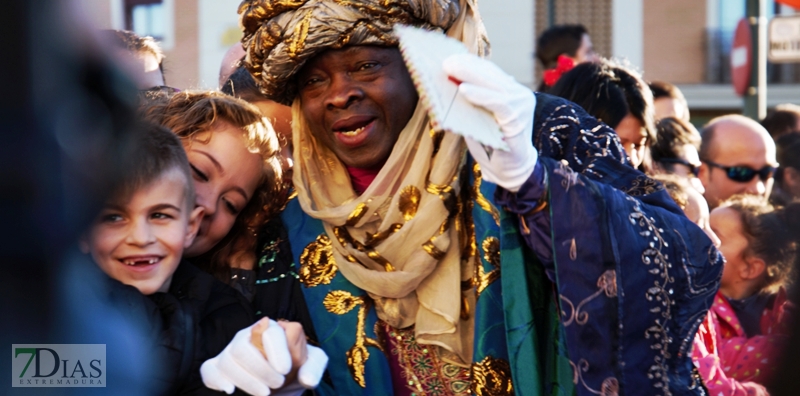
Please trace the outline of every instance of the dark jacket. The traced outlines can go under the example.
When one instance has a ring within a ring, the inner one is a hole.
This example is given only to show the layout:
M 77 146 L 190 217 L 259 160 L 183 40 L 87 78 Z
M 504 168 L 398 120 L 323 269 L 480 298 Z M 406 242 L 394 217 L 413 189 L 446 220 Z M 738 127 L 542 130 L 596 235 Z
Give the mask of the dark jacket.
M 219 354 L 232 339 L 238 331 L 253 324 L 254 316 L 249 303 L 235 290 L 186 261 L 182 261 L 174 274 L 168 293 L 155 293 L 149 297 L 157 305 L 162 321 L 161 335 L 157 346 L 159 359 L 166 365 L 163 380 L 166 386 L 164 394 L 198 395 L 209 394 L 223 394 L 207 388 L 203 385 L 199 370 L 203 362 Z

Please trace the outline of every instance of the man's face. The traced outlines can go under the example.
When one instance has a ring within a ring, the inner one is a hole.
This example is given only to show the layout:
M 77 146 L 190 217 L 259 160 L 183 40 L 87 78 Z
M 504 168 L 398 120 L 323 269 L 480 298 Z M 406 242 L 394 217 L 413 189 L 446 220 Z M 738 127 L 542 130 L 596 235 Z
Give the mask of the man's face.
M 585 62 L 595 62 L 599 60 L 598 54 L 595 51 L 589 34 L 584 33 L 582 37 L 581 44 L 576 53 L 574 59 L 575 63 L 577 64 Z
M 418 100 L 417 93 L 398 49 L 373 46 L 354 46 L 341 49 L 329 50 L 315 57 L 299 72 L 296 80 L 300 94 L 302 111 L 315 138 L 334 152 L 345 165 L 358 168 L 374 168 L 382 166 L 388 158 L 401 132 L 412 116 Z
M 166 172 L 159 178 L 134 192 L 128 201 L 123 203 L 111 203 L 103 209 L 82 244 L 83 250 L 91 254 L 93 259 L 106 274 L 122 283 L 136 287 L 142 293 L 146 295 L 168 290 L 171 278 L 181 259 L 183 250 L 191 244 L 195 235 L 202 210 L 190 208 L 186 198 L 186 184 L 190 182 L 178 168 Z
M 712 149 L 709 154 L 710 158 L 703 158 L 704 161 L 710 161 L 725 167 L 742 166 L 758 171 L 766 166 L 776 166 L 774 143 L 766 132 L 755 130 L 749 125 L 731 120 L 718 122 L 713 135 Z M 710 207 L 714 208 L 718 206 L 720 202 L 736 194 L 749 194 L 768 197 L 774 181 L 771 177 L 766 180 L 762 180 L 757 176 L 746 182 L 735 181 L 729 178 L 724 170 L 703 161 L 699 171 L 699 177 L 705 188 L 705 197 Z

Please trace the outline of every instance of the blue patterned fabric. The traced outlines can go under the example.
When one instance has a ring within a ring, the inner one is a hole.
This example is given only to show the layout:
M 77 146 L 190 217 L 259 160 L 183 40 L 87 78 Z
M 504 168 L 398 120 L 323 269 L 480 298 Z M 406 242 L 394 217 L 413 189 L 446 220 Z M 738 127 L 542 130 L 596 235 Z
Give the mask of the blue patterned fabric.
M 633 169 L 617 156 L 618 143 L 609 141 L 609 128 L 586 115 L 583 110 L 561 99 L 538 95 L 541 106 L 537 112 L 542 122 L 537 124 L 536 143 L 542 155 L 539 168 L 517 195 L 500 190 L 497 201 L 519 215 L 531 233 L 526 239 L 541 260 L 558 289 L 561 313 L 570 363 L 574 368 L 577 394 L 617 391 L 621 394 L 676 395 L 697 395 L 705 392 L 693 370 L 690 354 L 694 334 L 711 304 L 721 276 L 722 260 L 717 250 L 702 230 L 685 217 L 660 184 Z M 543 194 L 549 203 L 549 210 L 531 214 L 532 207 Z

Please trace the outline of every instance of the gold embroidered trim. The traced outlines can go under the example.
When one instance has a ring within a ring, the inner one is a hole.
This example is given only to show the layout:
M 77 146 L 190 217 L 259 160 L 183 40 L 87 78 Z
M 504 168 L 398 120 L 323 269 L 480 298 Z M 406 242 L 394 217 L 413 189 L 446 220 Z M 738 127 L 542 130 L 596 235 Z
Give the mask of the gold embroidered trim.
M 473 166 L 474 183 L 473 190 L 474 188 L 475 199 L 478 205 L 486 212 L 490 213 L 495 222 L 499 226 L 500 224 L 500 216 L 499 212 L 483 194 L 481 193 L 480 188 L 482 181 L 482 176 L 479 164 L 476 162 Z
M 384 258 L 376 251 L 371 247 L 364 244 L 354 239 L 345 227 L 333 227 L 333 232 L 339 243 L 343 245 L 350 244 L 360 252 L 366 253 L 368 257 L 384 267 L 386 272 L 391 272 L 395 271 L 395 267 L 386 259 Z M 348 256 L 348 261 L 353 262 L 357 262 L 356 258 L 351 255 Z
M 513 395 L 514 392 L 509 362 L 488 356 L 480 362 L 473 363 L 472 368 L 472 379 L 471 390 L 478 396 Z
M 493 282 L 499 278 L 500 274 L 500 245 L 499 240 L 495 237 L 488 237 L 483 241 L 481 246 L 485 255 L 483 255 L 485 261 L 492 265 L 493 269 L 486 273 L 482 263 L 476 262 L 475 266 L 474 283 L 476 287 L 476 299 L 479 298 L 481 293 Z
M 419 190 L 416 186 L 410 185 L 405 187 L 400 191 L 400 195 L 398 203 L 398 207 L 406 222 L 410 221 L 416 215 L 421 198 L 421 194 Z
M 437 260 L 441 260 L 446 256 L 446 252 L 442 251 L 434 245 L 432 241 L 435 238 L 433 238 L 427 242 L 423 245 L 423 249 L 432 257 Z
M 451 185 L 439 185 L 429 182 L 425 190 L 431 194 L 439 195 L 444 201 L 446 199 L 445 194 L 449 194 L 453 189 Z
M 356 225 L 363 217 L 367 212 L 368 206 L 364 203 L 359 204 L 349 216 L 346 225 L 351 227 Z
M 367 346 L 375 347 L 382 351 L 382 347 L 376 340 L 366 336 L 366 318 L 369 302 L 365 297 L 355 296 L 346 291 L 336 290 L 328 293 L 323 301 L 323 306 L 330 312 L 339 315 L 343 315 L 358 307 L 355 341 L 354 345 L 346 352 L 348 368 L 353 378 L 362 388 L 366 388 L 366 382 L 364 374 L 365 370 L 365 364 L 370 355 Z
M 368 235 L 365 241 L 365 245 L 370 246 L 376 246 L 385 240 L 390 236 L 398 231 L 402 228 L 402 224 L 396 223 L 391 225 L 385 230 L 372 235 Z
M 338 271 L 333 256 L 331 242 L 327 235 L 323 234 L 317 237 L 316 240 L 308 244 L 301 254 L 299 259 L 300 263 L 299 280 L 307 287 L 314 287 L 323 284 L 329 284 Z

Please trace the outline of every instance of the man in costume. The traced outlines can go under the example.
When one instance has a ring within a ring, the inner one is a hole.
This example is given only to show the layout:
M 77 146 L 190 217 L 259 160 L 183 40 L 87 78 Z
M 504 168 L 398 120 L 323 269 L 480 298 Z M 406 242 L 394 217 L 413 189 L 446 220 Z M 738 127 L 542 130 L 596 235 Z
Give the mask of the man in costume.
M 270 260 L 259 260 L 274 277 L 261 283 L 274 286 L 285 312 L 295 312 L 313 343 L 320 345 L 331 359 L 320 394 L 355 395 L 396 395 L 703 394 L 703 387 L 693 370 L 689 347 L 718 287 L 722 260 L 703 231 L 689 221 L 659 184 L 630 167 L 614 132 L 565 100 L 533 93 L 481 57 L 488 53 L 488 43 L 474 0 L 250 0 L 240 5 L 246 65 L 268 98 L 293 106 L 294 184 L 297 194 L 281 216 L 296 265 L 271 267 Z M 495 150 L 491 156 L 477 143 L 453 134 L 433 130 L 401 57 L 391 29 L 398 23 L 439 31 L 461 41 L 475 54 L 448 58 L 443 70 L 462 83 L 458 94 L 493 113 L 512 150 Z

